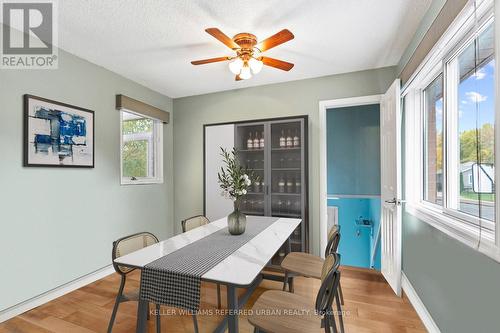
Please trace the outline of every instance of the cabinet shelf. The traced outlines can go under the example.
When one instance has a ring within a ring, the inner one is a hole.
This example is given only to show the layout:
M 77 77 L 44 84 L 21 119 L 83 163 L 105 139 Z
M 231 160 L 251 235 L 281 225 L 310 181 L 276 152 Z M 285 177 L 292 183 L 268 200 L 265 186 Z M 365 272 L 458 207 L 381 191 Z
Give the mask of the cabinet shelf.
M 301 147 L 293 147 L 289 148 L 272 148 L 272 151 L 279 152 L 297 151 L 299 151 L 301 150 Z
M 261 148 L 257 149 L 237 149 L 238 152 L 264 152 L 264 149 L 260 149 Z
M 299 171 L 302 169 L 298 168 L 272 168 L 273 171 Z
M 281 196 L 301 196 L 301 193 L 289 193 L 283 192 L 285 193 L 277 192 L 272 192 L 272 195 Z

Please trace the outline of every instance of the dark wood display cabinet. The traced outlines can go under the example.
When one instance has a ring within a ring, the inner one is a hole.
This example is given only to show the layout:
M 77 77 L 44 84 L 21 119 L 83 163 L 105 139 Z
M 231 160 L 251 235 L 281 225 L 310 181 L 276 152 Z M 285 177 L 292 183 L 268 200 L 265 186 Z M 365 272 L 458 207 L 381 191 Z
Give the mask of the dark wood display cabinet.
M 300 117 L 271 119 L 208 125 L 204 125 L 205 183 L 205 215 L 211 219 L 221 218 L 231 212 L 232 206 L 225 199 L 220 197 L 220 190 L 217 186 L 216 178 L 217 172 L 221 165 L 221 159 L 218 153 L 221 146 L 231 150 L 234 146 L 237 150 L 240 162 L 255 174 L 259 179 L 252 184 L 249 192 L 242 201 L 241 208 L 245 214 L 251 215 L 300 218 L 304 221 L 294 232 L 290 240 L 290 246 L 292 251 L 308 252 L 308 174 L 307 169 L 308 153 L 307 116 Z M 273 258 L 270 263 L 270 268 L 278 268 L 286 252 L 286 248 L 282 248 Z

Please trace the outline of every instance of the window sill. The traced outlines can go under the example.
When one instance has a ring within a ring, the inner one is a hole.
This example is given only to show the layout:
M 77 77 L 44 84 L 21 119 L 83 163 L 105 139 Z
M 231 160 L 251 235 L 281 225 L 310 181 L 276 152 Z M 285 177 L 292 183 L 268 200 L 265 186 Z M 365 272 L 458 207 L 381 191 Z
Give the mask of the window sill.
M 163 179 L 140 179 L 134 180 L 126 179 L 122 179 L 121 181 L 121 185 L 146 185 L 159 184 L 163 184 Z
M 491 230 L 483 229 L 481 235 L 481 241 L 478 248 L 479 236 L 479 230 L 477 226 L 471 225 L 461 220 L 434 210 L 419 203 L 407 203 L 405 207 L 406 212 L 453 238 L 459 241 L 477 251 L 484 254 L 500 263 L 500 249 L 495 243 L 495 234 Z

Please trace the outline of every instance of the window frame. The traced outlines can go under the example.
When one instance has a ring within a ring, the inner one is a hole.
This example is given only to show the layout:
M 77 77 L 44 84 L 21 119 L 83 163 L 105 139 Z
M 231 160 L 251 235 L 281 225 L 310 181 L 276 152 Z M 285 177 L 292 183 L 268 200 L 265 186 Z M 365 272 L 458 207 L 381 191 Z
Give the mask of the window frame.
M 120 185 L 135 185 L 158 184 L 163 184 L 164 181 L 163 176 L 163 125 L 161 121 L 157 119 L 126 109 L 120 109 L 120 132 Z M 147 118 L 153 120 L 153 139 L 154 143 L 153 152 L 154 156 L 153 157 L 154 162 L 153 167 L 154 173 L 154 177 L 139 177 L 133 180 L 131 177 L 123 177 L 123 149 L 124 145 L 123 134 L 123 112 L 125 112 L 139 116 L 143 118 Z
M 459 183 L 450 181 L 451 178 L 459 179 L 459 174 L 456 165 L 460 157 L 457 156 L 458 148 L 458 140 L 456 140 L 456 133 L 458 133 L 458 121 L 457 114 L 447 112 L 446 121 L 447 121 L 446 132 L 447 150 L 445 168 L 446 166 L 447 189 L 446 204 L 444 208 L 445 213 L 472 224 L 486 228 L 493 232 L 495 231 L 495 222 L 497 218 L 493 222 L 487 219 L 474 216 L 461 211 L 457 208 L 450 208 L 456 204 Z M 450 87 L 454 88 L 452 97 L 446 99 L 446 109 L 458 109 L 458 100 L 456 95 L 459 86 L 458 81 L 457 63 L 460 56 L 488 27 L 491 24 L 495 25 L 493 12 L 479 20 L 478 25 L 479 29 L 475 29 L 469 30 L 458 44 L 445 56 L 444 63 L 444 67 L 447 74 L 445 77 L 447 87 L 446 92 L 451 92 Z
M 422 130 L 421 146 L 422 160 L 422 190 L 421 199 L 422 203 L 431 207 L 434 209 L 440 209 L 442 206 L 425 199 L 425 187 L 429 185 L 426 184 L 426 178 L 424 175 L 425 170 L 427 170 L 426 159 L 426 141 L 428 128 L 427 127 L 427 111 L 426 95 L 425 91 L 439 76 L 443 75 L 443 124 L 442 123 L 443 129 L 443 172 L 445 169 L 445 132 L 445 124 L 446 118 L 444 114 L 445 110 L 444 104 L 445 100 L 444 74 L 440 65 L 435 67 L 428 77 L 422 83 L 423 88 L 421 88 L 420 97 L 420 106 Z M 446 198 L 446 189 L 444 175 L 443 176 L 443 182 L 442 186 L 443 198 Z
M 455 100 L 450 94 L 450 84 L 458 84 L 449 81 L 454 79 L 453 74 L 450 70 L 451 61 L 456 60 L 461 53 L 490 23 L 497 24 L 493 12 L 493 1 L 485 0 L 477 4 L 477 14 L 474 14 L 474 4 L 469 4 L 455 20 L 431 51 L 412 77 L 402 90 L 402 101 L 404 105 L 406 119 L 405 124 L 405 187 L 406 211 L 410 214 L 429 224 L 448 235 L 500 262 L 500 225 L 494 225 L 500 222 L 499 216 L 500 210 L 500 199 L 496 195 L 495 206 L 495 222 L 483 219 L 452 209 L 449 201 L 453 198 L 447 194 L 457 189 L 458 181 L 452 182 L 450 177 L 455 177 L 448 172 L 452 166 L 450 162 L 451 147 L 450 134 L 454 129 L 450 128 L 449 122 L 453 120 L 448 113 L 453 106 L 448 103 Z M 428 86 L 443 72 L 443 193 L 444 201 L 442 206 L 424 200 L 424 172 L 425 164 L 424 148 L 425 112 L 424 89 Z M 495 160 L 499 162 L 500 152 L 500 144 L 498 131 L 500 118 L 498 87 L 495 91 L 497 100 L 495 112 Z M 496 60 L 495 85 L 499 82 L 498 64 Z M 495 180 L 499 179 L 500 168 L 495 167 Z M 498 48 L 496 46 L 494 59 L 499 60 Z M 475 17 L 479 18 L 476 25 Z M 478 228 L 480 221 L 482 228 Z

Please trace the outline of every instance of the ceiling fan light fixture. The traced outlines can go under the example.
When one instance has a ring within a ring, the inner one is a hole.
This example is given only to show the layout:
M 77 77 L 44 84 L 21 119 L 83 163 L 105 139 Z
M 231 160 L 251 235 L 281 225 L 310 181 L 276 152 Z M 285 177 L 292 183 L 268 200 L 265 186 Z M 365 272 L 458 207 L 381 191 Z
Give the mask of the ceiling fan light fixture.
M 229 63 L 229 68 L 232 73 L 236 75 L 240 74 L 241 71 L 244 65 L 244 64 L 241 58 L 237 57 L 235 60 Z
M 254 74 L 258 74 L 262 69 L 263 68 L 263 64 L 262 61 L 258 60 L 255 58 L 251 58 L 248 63 L 249 66 Z
M 247 63 L 242 68 L 240 74 L 240 78 L 244 80 L 249 79 L 252 77 L 251 70 Z
M 234 56 L 227 56 L 191 61 L 191 65 L 201 65 L 229 61 L 229 69 L 235 76 L 235 80 L 238 81 L 249 79 L 260 72 L 264 65 L 285 71 L 290 71 L 295 64 L 280 60 L 264 56 L 261 54 L 267 51 L 291 40 L 294 39 L 294 35 L 287 29 L 282 30 L 268 38 L 262 41 L 258 42 L 256 36 L 250 33 L 244 32 L 236 34 L 232 39 L 217 28 L 209 28 L 204 30 L 232 50 Z

